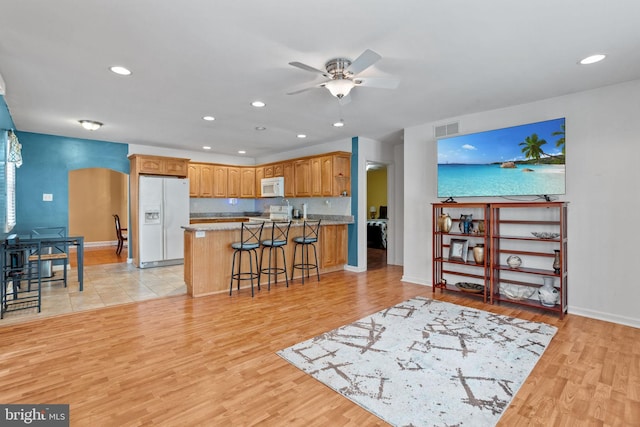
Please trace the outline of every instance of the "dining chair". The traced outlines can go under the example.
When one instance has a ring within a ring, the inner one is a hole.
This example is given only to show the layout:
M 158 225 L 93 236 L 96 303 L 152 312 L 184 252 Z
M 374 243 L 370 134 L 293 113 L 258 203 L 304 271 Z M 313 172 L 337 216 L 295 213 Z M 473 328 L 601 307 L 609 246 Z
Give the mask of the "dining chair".
M 122 228 L 118 214 L 113 215 L 115 222 L 116 236 L 118 241 L 116 251 L 116 255 L 120 255 L 124 245 L 124 242 L 128 241 L 128 228 Z
M 43 277 L 42 271 L 48 267 L 52 267 L 54 261 L 62 261 L 63 269 L 63 279 L 54 278 L 55 275 L 52 271 L 48 279 L 41 281 L 43 282 L 62 281 L 67 288 L 67 265 L 69 261 L 69 242 L 67 234 L 67 228 L 62 225 L 57 227 L 39 227 L 31 230 L 30 239 L 38 241 L 40 245 L 39 249 L 31 253 L 28 258 L 30 264 L 36 264 Z M 29 290 L 31 286 L 31 280 L 29 280 Z

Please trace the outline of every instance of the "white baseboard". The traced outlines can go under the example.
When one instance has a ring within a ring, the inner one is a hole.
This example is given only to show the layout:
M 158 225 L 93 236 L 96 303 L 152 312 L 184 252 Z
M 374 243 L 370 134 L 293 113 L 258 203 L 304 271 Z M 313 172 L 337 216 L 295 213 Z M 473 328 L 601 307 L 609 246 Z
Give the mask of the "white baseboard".
M 404 282 L 412 283 L 431 287 L 433 285 L 430 283 L 426 282 L 423 280 L 419 278 L 415 278 L 403 275 L 400 280 Z
M 344 270 L 352 272 L 361 273 L 366 271 L 367 270 L 362 267 L 348 265 L 344 265 Z
M 615 314 L 607 313 L 594 310 L 571 306 L 569 306 L 568 309 L 569 314 L 573 314 L 598 320 L 610 322 L 633 327 L 640 328 L 640 319 L 617 315 Z

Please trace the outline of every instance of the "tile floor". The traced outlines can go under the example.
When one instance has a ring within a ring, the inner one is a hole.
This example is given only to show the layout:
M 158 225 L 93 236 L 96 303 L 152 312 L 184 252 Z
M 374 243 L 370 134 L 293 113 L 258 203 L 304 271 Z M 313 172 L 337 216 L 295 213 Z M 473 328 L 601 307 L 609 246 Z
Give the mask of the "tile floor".
M 90 265 L 84 267 L 84 292 L 78 290 L 77 271 L 75 267 L 68 270 L 68 286 L 65 288 L 62 282 L 44 283 L 42 287 L 42 305 L 40 313 L 34 308 L 5 313 L 3 318 L 0 322 L 0 327 L 34 319 L 38 319 L 61 314 L 162 297 L 186 294 L 186 287 L 183 277 L 183 265 L 140 269 L 136 268 L 133 264 L 121 263 L 114 264 Z M 55 271 L 55 277 L 61 277 L 63 271 Z

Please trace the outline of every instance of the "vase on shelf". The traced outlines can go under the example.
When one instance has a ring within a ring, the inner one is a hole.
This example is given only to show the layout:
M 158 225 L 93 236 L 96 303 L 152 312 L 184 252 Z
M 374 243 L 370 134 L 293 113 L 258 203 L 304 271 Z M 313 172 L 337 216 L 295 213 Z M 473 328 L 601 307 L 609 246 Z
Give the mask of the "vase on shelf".
M 460 231 L 464 234 L 470 234 L 473 230 L 473 221 L 472 214 L 461 214 L 460 218 L 459 227 Z
M 561 250 L 554 250 L 555 254 L 553 264 L 554 273 L 559 274 L 561 270 L 560 251 Z
M 438 218 L 437 222 L 438 230 L 442 232 L 447 233 L 450 231 L 452 224 L 452 220 L 450 216 L 446 213 L 442 213 Z
M 485 233 L 485 224 L 484 220 L 480 220 L 478 223 L 477 229 L 478 233 L 483 234 Z
M 556 305 L 558 301 L 559 294 L 558 290 L 554 286 L 554 277 L 545 276 L 543 279 L 543 286 L 538 289 L 540 303 L 544 306 L 548 307 L 552 307 Z
M 472 250 L 474 259 L 477 265 L 478 264 L 483 264 L 484 260 L 484 244 L 476 244 L 473 248 Z

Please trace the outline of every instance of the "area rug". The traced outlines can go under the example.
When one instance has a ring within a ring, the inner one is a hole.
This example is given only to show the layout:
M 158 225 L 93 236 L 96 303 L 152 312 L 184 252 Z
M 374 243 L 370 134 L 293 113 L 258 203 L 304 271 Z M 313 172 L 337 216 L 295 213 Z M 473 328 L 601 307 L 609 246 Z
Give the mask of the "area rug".
M 558 330 L 547 324 L 531 322 L 421 297 L 416 297 L 357 321 L 280 351 L 279 355 L 292 364 L 392 425 L 401 426 L 494 426 Z

